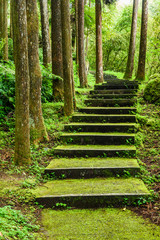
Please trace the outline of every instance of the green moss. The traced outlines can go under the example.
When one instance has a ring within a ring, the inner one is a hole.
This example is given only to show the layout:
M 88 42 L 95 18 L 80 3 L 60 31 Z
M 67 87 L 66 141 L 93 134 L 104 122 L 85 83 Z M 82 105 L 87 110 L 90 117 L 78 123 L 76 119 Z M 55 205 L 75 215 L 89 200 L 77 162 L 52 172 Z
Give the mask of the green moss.
M 132 212 L 128 210 L 122 211 L 124 210 L 117 209 L 107 208 L 109 209 L 87 210 L 67 210 L 63 211 L 45 210 L 42 211 L 42 222 L 44 227 L 48 234 L 48 240 L 63 240 L 61 239 L 70 240 L 87 240 L 91 239 L 104 240 L 104 239 L 109 240 L 132 240 L 130 239 L 139 240 L 155 240 L 160 238 L 160 227 L 153 225 L 132 213 Z
M 129 136 L 127 137 L 135 136 L 135 134 L 123 133 L 119 133 L 117 132 L 113 133 L 115 132 L 107 133 L 92 132 L 82 132 L 78 133 L 63 133 L 62 136 L 66 136 L 68 137 L 85 135 L 93 136 L 97 135 L 102 136 Z
M 80 167 L 78 168 L 87 167 L 126 167 L 138 167 L 137 160 L 135 159 L 115 158 L 59 158 L 61 159 L 56 159 L 52 160 L 47 169 L 62 168 L 71 168 Z
M 38 197 L 40 196 L 53 195 L 60 196 L 58 195 L 79 194 L 99 194 L 120 193 L 141 193 L 150 194 L 141 180 L 132 178 L 124 179 L 111 178 L 107 179 L 99 178 L 97 179 L 76 179 L 62 180 L 64 181 L 58 180 L 50 181 L 34 190 L 32 190 L 33 194 L 34 194 Z
M 150 103 L 160 103 L 160 74 L 155 74 L 150 77 L 150 80 L 146 86 L 144 90 L 144 99 L 148 101 Z
M 132 146 L 124 145 L 117 145 L 119 146 L 115 145 L 61 145 L 56 148 L 57 149 L 62 150 L 66 150 L 64 149 L 68 150 L 72 149 L 77 150 L 84 150 L 82 149 L 89 150 L 96 150 L 94 149 L 101 150 L 116 150 L 114 151 L 123 150 L 136 150 L 136 147 L 131 145 Z

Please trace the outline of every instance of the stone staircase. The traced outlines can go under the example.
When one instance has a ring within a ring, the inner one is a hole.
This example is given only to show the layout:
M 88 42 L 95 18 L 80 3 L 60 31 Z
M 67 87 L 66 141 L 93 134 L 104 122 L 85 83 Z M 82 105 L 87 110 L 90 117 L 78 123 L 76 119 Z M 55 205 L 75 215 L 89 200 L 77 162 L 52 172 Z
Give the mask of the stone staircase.
M 150 194 L 141 180 L 135 177 L 140 169 L 136 159 L 136 147 L 134 146 L 135 136 L 134 130 L 136 121 L 135 113 L 137 109 L 133 106 L 136 102 L 136 93 L 138 86 L 138 82 L 134 81 L 116 79 L 106 80 L 108 81 L 100 85 L 95 85 L 95 88 L 90 93 L 85 101 L 86 107 L 79 109 L 79 112 L 74 114 L 70 123 L 64 126 L 64 132 L 61 137 L 63 145 L 56 147 L 54 151 L 54 159 L 45 170 L 45 174 L 57 177 L 57 179 L 49 181 L 36 192 L 38 202 L 47 207 L 52 207 L 58 204 L 67 204 L 68 206 L 85 208 L 88 207 L 101 207 L 110 205 L 114 205 L 118 206 L 124 202 L 129 204 L 142 197 L 148 196 Z

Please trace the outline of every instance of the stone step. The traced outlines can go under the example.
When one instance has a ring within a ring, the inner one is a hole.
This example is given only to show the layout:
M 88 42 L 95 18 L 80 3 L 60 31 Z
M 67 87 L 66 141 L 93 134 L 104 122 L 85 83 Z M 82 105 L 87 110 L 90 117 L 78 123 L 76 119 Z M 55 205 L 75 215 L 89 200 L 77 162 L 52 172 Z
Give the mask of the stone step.
M 64 130 L 70 132 L 101 132 L 105 133 L 106 132 L 123 132 L 134 133 L 135 124 L 131 123 L 72 123 L 70 124 L 64 125 Z
M 108 82 L 104 84 L 99 85 L 101 84 L 98 84 L 94 86 L 94 90 L 102 90 L 117 89 L 138 89 L 138 85 L 139 87 L 138 83 L 136 84 L 135 84 L 131 82 L 125 83 L 126 82 L 122 83 L 124 82 L 118 83 L 116 85 L 116 82 L 113 83 L 113 82 L 108 83 Z
M 91 89 L 90 94 L 133 94 L 138 90 L 134 89 L 111 89 L 109 90 L 92 90 Z
M 129 176 L 135 176 L 140 170 L 140 168 L 138 164 L 136 159 L 114 158 L 59 158 L 52 160 L 48 167 L 46 168 L 44 173 L 48 176 L 50 176 L 63 179 L 66 178 L 89 178 L 98 177 Z
M 118 79 L 118 77 L 114 75 L 110 74 L 105 74 L 105 72 L 103 76 L 104 80 L 106 79 L 107 80 Z
M 138 81 L 136 80 L 132 80 L 122 79 L 118 79 L 114 78 L 116 79 L 107 79 L 109 80 L 105 79 L 107 80 L 101 84 L 104 85 L 109 84 L 113 85 L 112 84 L 116 85 L 127 84 L 136 84 L 134 85 L 138 84 Z
M 122 114 L 109 115 L 97 114 L 74 114 L 72 117 L 72 122 L 83 122 L 98 123 L 102 122 L 103 123 L 122 123 L 130 122 L 134 123 L 136 122 L 136 118 L 135 115 L 131 115 L 127 114 L 126 115 Z
M 61 136 L 61 140 L 66 143 L 69 144 L 73 144 L 88 145 L 86 144 L 93 145 L 133 145 L 134 143 L 135 138 L 135 134 L 128 133 L 96 133 L 85 132 L 81 133 L 63 133 Z
M 136 94 L 91 94 L 87 96 L 88 98 L 93 99 L 91 98 L 96 99 L 124 99 L 122 98 L 127 99 L 131 99 L 137 96 Z
M 89 106 L 105 107 L 109 107 L 113 106 L 111 107 L 127 106 L 132 106 L 136 103 L 136 99 L 86 99 L 85 102 L 86 105 Z
M 121 204 L 126 204 L 126 198 L 128 205 L 134 202 L 140 198 L 150 195 L 144 184 L 140 179 L 134 178 L 119 179 L 115 178 L 107 178 L 109 179 L 101 178 L 97 178 L 95 179 L 75 179 L 57 180 L 49 181 L 35 190 L 32 190 L 32 193 L 36 196 L 36 200 L 40 205 L 51 208 L 55 206 L 59 203 L 72 207 L 88 208 L 103 207 L 110 205 L 118 206 Z
M 134 107 L 84 107 L 77 110 L 80 112 L 91 114 L 135 114 L 136 112 L 136 108 Z
M 104 157 L 128 157 L 130 158 L 135 157 L 136 153 L 136 149 L 135 146 L 130 145 L 115 145 L 117 146 L 111 145 L 60 145 L 54 149 L 54 155 L 58 156 L 67 157 L 99 157 L 97 156 Z

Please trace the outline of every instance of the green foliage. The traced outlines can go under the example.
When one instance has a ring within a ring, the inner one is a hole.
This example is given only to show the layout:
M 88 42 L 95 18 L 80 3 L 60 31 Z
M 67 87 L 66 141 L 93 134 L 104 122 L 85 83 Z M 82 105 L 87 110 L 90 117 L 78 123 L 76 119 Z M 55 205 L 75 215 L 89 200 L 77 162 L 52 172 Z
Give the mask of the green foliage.
M 12 209 L 11 206 L 6 206 L 2 208 L 0 208 L 0 227 L 0 239 L 9 239 L 7 240 L 16 239 L 14 240 L 19 239 L 27 240 L 29 239 L 34 240 L 35 238 L 33 234 L 33 232 L 38 230 L 39 228 L 39 226 L 32 224 L 31 223 L 26 217 L 26 216 L 21 213 L 21 211 Z
M 15 101 L 15 69 L 14 64 L 12 61 L 8 61 L 10 62 L 3 64 L 4 63 L 0 63 L 0 119 L 3 119 L 6 114 L 7 114 L 14 109 Z
M 148 101 L 150 103 L 160 103 L 160 74 L 155 74 L 150 77 L 150 80 L 146 86 L 144 90 L 144 99 Z

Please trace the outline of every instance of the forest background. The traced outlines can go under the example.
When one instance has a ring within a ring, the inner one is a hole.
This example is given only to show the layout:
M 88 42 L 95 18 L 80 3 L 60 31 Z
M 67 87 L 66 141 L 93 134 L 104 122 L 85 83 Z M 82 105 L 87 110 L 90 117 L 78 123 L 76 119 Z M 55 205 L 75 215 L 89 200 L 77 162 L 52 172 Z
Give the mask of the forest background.
M 4 59 L 4 52 L 5 40 L 1 38 L 0 43 L 0 153 L 1 157 L 0 162 L 1 169 L 0 171 L 1 177 L 0 182 L 1 184 L 0 191 L 4 193 L 5 188 L 6 199 L 0 203 L 2 212 L 5 205 L 11 205 L 15 210 L 20 209 L 23 214 L 27 213 L 29 205 L 30 213 L 29 219 L 39 213 L 39 207 L 32 208 L 30 204 L 32 198 L 27 190 L 44 181 L 40 175 L 52 157 L 52 148 L 58 144 L 60 134 L 63 128 L 63 124 L 69 122 L 69 117 L 64 116 L 63 109 L 63 101 L 55 101 L 53 94 L 52 81 L 57 78 L 52 73 L 52 67 L 49 63 L 47 67 L 44 66 L 40 7 L 38 2 L 39 30 L 39 55 L 42 78 L 42 88 L 41 95 L 44 121 L 47 132 L 49 136 L 49 140 L 40 142 L 39 144 L 34 144 L 31 140 L 31 164 L 28 168 L 21 166 L 22 167 L 15 166 L 14 160 L 15 130 L 15 67 L 14 60 L 13 43 L 10 26 L 9 7 L 8 14 L 8 59 Z M 103 54 L 103 68 L 105 73 L 116 75 L 120 78 L 123 78 L 126 69 L 130 36 L 132 16 L 132 1 L 126 5 L 115 3 L 102 6 L 102 32 Z M 139 94 L 139 119 L 142 130 L 138 137 L 139 145 L 139 156 L 142 149 L 145 156 L 144 146 L 143 143 L 146 138 L 146 125 L 152 128 L 148 131 L 158 129 L 159 123 L 159 105 L 149 104 L 143 99 L 144 88 L 150 80 L 155 78 L 160 80 L 160 0 L 154 1 L 149 1 L 148 30 L 146 64 L 146 80 L 142 82 Z M 82 106 L 86 95 L 93 87 L 95 83 L 96 55 L 96 45 L 95 41 L 96 37 L 95 24 L 95 1 L 86 1 L 84 9 L 84 16 L 85 60 L 88 73 L 88 88 L 80 88 L 80 84 L 78 74 L 78 67 L 76 63 L 76 49 L 74 40 L 75 34 L 75 14 L 74 1 L 70 1 L 71 25 L 73 39 L 72 44 L 73 70 L 76 94 L 77 107 Z M 150 163 L 146 168 L 142 163 L 142 178 L 147 184 L 151 185 L 154 190 L 157 188 L 154 186 L 159 184 L 159 174 L 153 169 L 151 170 Z M 142 5 L 140 0 L 139 6 L 137 26 L 136 47 L 134 62 L 134 69 L 132 79 L 135 79 L 138 67 L 138 59 L 139 53 Z M 48 2 L 50 33 L 51 31 L 51 1 Z M 159 216 L 156 212 L 154 220 L 147 211 L 146 215 L 156 222 Z M 9 189 L 7 185 L 8 177 L 12 179 L 12 183 Z M 153 146 L 152 154 L 158 157 L 160 153 L 155 152 Z M 38 231 L 33 223 L 31 231 Z M 27 232 L 25 236 L 29 236 L 30 232 L 29 227 L 27 227 Z M 154 204 L 151 209 L 152 213 L 156 210 Z M 154 144 L 158 135 L 148 137 L 154 138 Z M 17 182 L 15 187 L 13 182 Z M 10 2 L 8 0 L 8 8 Z M 23 206 L 21 202 L 25 202 Z M 6 215 L 8 210 L 5 210 Z M 17 188 L 19 192 L 17 195 Z

